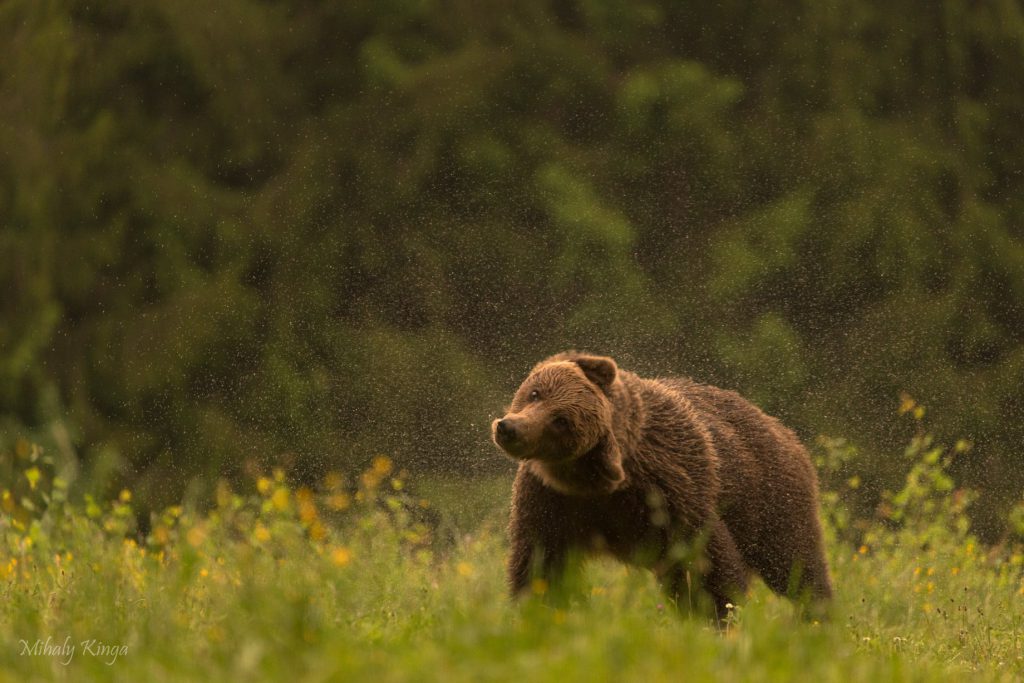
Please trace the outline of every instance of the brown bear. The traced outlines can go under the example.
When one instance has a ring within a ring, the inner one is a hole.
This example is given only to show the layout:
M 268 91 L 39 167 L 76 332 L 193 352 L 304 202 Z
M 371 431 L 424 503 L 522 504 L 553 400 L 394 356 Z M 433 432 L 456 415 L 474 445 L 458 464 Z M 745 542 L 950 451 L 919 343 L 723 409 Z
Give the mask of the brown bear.
M 619 369 L 613 359 L 570 351 L 553 356 L 536 365 L 518 390 L 506 415 L 492 423 L 493 442 L 519 463 L 511 509 L 508 578 L 513 596 L 521 594 L 538 577 L 557 587 L 576 556 L 601 551 L 626 562 L 651 568 L 673 601 L 684 608 L 709 595 L 719 619 L 726 614 L 726 604 L 745 591 L 752 570 L 774 591 L 792 598 L 807 598 L 820 609 L 832 595 L 818 514 L 817 476 L 807 453 L 794 433 L 734 392 L 682 379 L 646 379 Z

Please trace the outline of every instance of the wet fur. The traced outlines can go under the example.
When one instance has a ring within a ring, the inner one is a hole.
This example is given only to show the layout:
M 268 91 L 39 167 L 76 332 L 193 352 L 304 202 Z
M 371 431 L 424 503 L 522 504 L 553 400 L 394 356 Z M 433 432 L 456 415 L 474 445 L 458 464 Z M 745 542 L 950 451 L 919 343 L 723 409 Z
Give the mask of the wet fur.
M 508 578 L 513 596 L 523 593 L 535 576 L 557 585 L 573 556 L 582 553 L 605 552 L 623 561 L 652 568 L 673 601 L 687 606 L 707 595 L 721 618 L 726 604 L 745 592 L 751 572 L 759 575 L 776 593 L 809 599 L 820 607 L 832 596 L 819 522 L 816 474 L 803 446 L 792 432 L 735 393 L 683 379 L 645 379 L 618 369 L 611 359 L 567 351 L 537 364 L 514 398 L 509 415 L 522 425 L 533 449 L 521 453 L 511 509 Z M 554 412 L 571 420 L 573 438 L 565 438 L 548 426 Z M 529 401 L 532 390 L 542 392 L 543 400 Z

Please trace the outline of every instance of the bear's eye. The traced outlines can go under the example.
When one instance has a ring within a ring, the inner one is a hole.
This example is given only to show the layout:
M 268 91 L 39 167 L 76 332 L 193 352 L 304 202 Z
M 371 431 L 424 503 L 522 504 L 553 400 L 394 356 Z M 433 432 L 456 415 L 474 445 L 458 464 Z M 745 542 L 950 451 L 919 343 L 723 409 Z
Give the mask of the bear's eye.
M 540 397 L 539 391 L 535 389 L 535 390 L 531 391 L 529 395 L 528 396 L 528 400 L 533 401 L 538 400 Z
M 560 430 L 567 430 L 569 427 L 569 422 L 567 418 L 563 416 L 556 416 L 552 422 L 555 427 Z

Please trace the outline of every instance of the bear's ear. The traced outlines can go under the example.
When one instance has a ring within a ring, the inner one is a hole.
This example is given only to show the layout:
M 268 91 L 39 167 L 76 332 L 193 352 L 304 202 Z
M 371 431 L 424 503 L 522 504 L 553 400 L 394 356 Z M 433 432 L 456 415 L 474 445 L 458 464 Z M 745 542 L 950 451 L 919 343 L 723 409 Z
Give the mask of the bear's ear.
M 617 376 L 617 366 L 615 362 L 612 358 L 603 356 L 581 356 L 574 359 L 575 363 L 580 367 L 586 377 L 603 389 L 609 388 Z

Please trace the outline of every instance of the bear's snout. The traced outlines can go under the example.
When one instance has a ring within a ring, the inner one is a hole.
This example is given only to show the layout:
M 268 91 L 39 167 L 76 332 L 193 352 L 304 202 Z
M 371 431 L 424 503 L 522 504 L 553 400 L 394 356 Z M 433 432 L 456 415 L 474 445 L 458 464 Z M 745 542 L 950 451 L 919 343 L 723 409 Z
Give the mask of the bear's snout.
M 506 416 L 495 420 L 492 424 L 492 435 L 494 443 L 498 446 L 509 456 L 518 460 L 524 459 L 529 449 L 528 445 L 531 439 L 527 438 L 527 432 L 521 420 L 513 417 Z
M 495 425 L 495 434 L 498 441 L 503 444 L 515 441 L 517 437 L 517 433 L 515 425 L 509 419 L 499 419 Z

